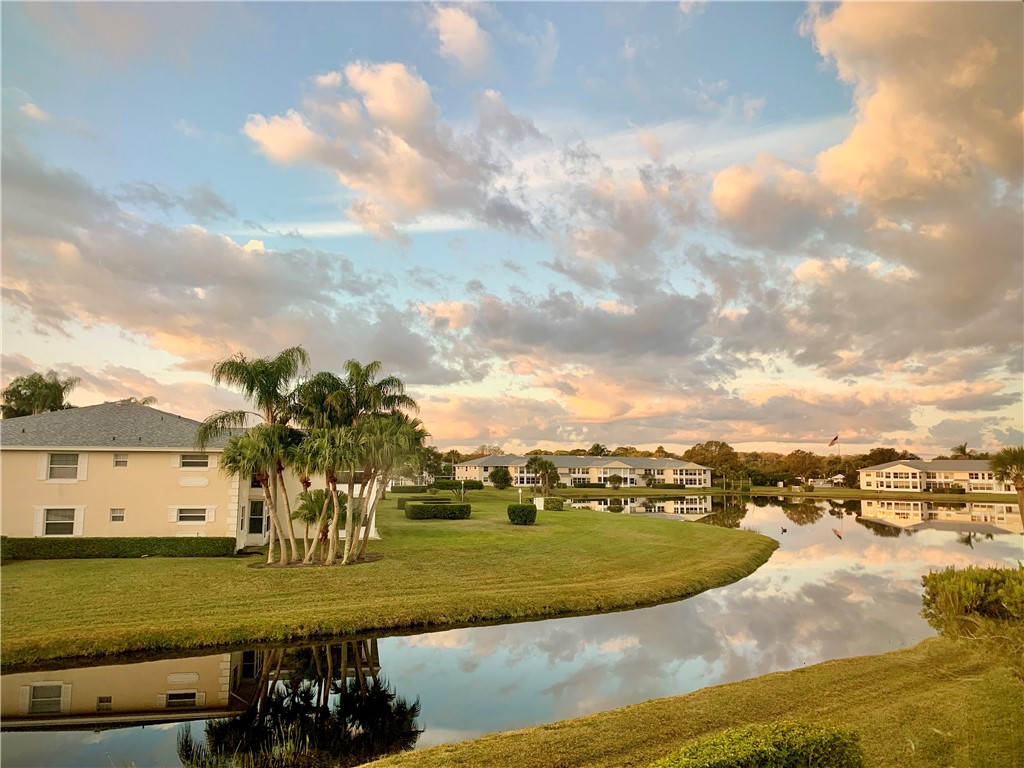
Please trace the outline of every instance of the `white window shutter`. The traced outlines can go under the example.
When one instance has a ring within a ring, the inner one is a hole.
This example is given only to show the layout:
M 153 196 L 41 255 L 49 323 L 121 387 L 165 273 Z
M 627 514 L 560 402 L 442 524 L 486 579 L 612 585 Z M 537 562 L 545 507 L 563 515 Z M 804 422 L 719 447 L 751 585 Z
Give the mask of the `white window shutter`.
M 71 709 L 71 704 L 72 684 L 62 684 L 60 709 L 61 713 L 68 713 Z
M 168 506 L 168 522 L 172 522 L 177 523 L 177 508 L 173 506 Z
M 85 506 L 75 508 L 75 513 L 73 529 L 73 536 L 82 536 L 84 529 L 84 516 Z
M 31 685 L 24 685 L 20 687 L 20 692 L 19 713 L 22 715 L 28 715 L 31 701 Z
M 196 706 L 205 706 L 206 700 L 206 692 L 196 692 Z
M 175 454 L 171 456 L 171 466 L 176 468 L 180 467 L 180 463 L 181 459 L 179 454 Z
M 83 481 L 87 479 L 88 473 L 88 453 L 80 453 L 78 456 L 78 480 Z
M 215 521 L 215 517 L 216 507 L 206 507 L 206 522 L 211 523 Z
M 157 707 L 162 708 L 166 708 L 166 698 L 167 700 L 166 694 L 157 694 Z
M 40 453 L 38 458 L 37 479 L 40 480 L 46 480 L 48 475 L 49 454 L 45 453 Z
M 35 507 L 34 532 L 34 536 L 43 536 L 44 532 L 44 521 L 45 509 L 42 507 Z
M 209 454 L 208 459 L 208 466 L 211 468 L 218 468 L 219 464 L 219 456 L 216 454 Z

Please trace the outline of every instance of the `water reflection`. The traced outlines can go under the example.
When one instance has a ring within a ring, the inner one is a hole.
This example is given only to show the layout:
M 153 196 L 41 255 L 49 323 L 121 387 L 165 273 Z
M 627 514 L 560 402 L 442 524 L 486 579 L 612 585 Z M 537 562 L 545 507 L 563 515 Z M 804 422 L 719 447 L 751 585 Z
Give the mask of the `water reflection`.
M 412 716 L 423 730 L 416 747 L 554 721 L 835 658 L 879 653 L 916 643 L 934 633 L 920 616 L 921 576 L 930 569 L 956 565 L 1015 565 L 1024 555 L 1024 535 L 997 528 L 1017 514 L 1015 506 L 1000 511 L 974 507 L 922 508 L 922 512 L 957 514 L 957 519 L 924 519 L 900 528 L 882 515 L 868 516 L 867 503 L 736 498 L 715 499 L 707 522 L 757 530 L 776 538 L 781 546 L 765 566 L 738 583 L 684 601 L 636 611 L 499 626 L 469 628 L 369 641 L 360 657 L 370 685 L 384 663 L 392 690 L 422 703 L 422 714 Z M 161 713 L 163 720 L 145 728 L 39 734 L 12 731 L 9 718 L 17 719 L 19 676 L 3 677 L 3 765 L 112 765 L 175 765 L 177 759 L 174 720 L 205 716 L 199 711 Z M 208 692 L 205 706 L 224 705 L 240 716 L 250 705 L 261 675 L 272 675 L 278 663 L 242 664 L 249 657 L 221 654 L 211 670 L 219 682 L 207 684 L 205 677 L 190 686 Z M 328 690 L 331 710 L 341 704 L 341 678 L 349 689 L 356 678 L 342 673 L 339 650 L 328 656 L 319 645 L 320 674 L 312 650 L 285 652 L 276 691 L 295 669 L 314 702 Z M 114 670 L 123 669 L 130 687 L 154 676 L 168 693 L 168 674 L 200 670 L 201 659 L 150 663 L 171 665 L 153 673 L 109 666 L 97 675 L 113 681 Z M 70 703 L 77 708 L 79 691 L 95 708 L 99 685 L 74 689 Z M 72 671 L 34 673 L 34 681 L 72 681 Z M 196 722 L 188 726 L 193 740 L 211 749 L 205 730 Z M 329 657 L 335 683 L 327 688 L 322 681 Z M 213 694 L 226 684 L 231 695 L 224 703 Z M 347 718 L 345 728 L 357 732 L 363 722 Z M 405 715 L 394 712 L 398 732 Z M 145 693 L 156 703 L 156 688 Z
M 240 716 L 207 721 L 204 743 L 194 737 L 189 727 L 179 729 L 176 753 L 186 768 L 222 767 L 229 757 L 236 766 L 300 766 L 305 768 L 355 766 L 382 755 L 413 749 L 420 735 L 416 720 L 420 713 L 419 700 L 411 704 L 395 694 L 380 674 L 377 640 L 360 640 L 258 652 L 259 678 Z
M 629 514 L 652 514 L 679 517 L 698 517 L 712 513 L 712 497 L 708 495 L 695 495 L 675 498 L 657 497 L 643 497 L 579 498 L 567 500 L 567 505 L 573 508 Z

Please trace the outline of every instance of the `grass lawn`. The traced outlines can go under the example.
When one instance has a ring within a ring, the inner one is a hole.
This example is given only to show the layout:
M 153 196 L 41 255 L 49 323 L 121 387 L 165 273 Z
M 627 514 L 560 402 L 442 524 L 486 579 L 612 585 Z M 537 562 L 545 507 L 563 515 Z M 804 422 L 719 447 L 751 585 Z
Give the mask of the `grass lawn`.
M 539 513 L 536 526 L 512 526 L 506 518 L 505 505 L 519 498 L 515 490 L 471 492 L 472 518 L 462 521 L 409 521 L 397 510 L 394 495 L 380 505 L 378 527 L 384 539 L 370 543 L 369 552 L 382 558 L 351 567 L 258 568 L 259 557 L 110 559 L 13 562 L 2 567 L 1 651 L 5 671 L 62 658 L 105 656 L 143 650 L 195 649 L 207 646 L 546 617 L 634 608 L 682 598 L 738 580 L 765 563 L 778 543 L 758 534 L 675 521 L 640 518 L 583 510 Z
M 513 766 L 525 768 L 646 766 L 692 741 L 728 727 L 781 720 L 806 720 L 858 729 L 869 768 L 1007 768 L 1024 765 L 1024 683 L 996 658 L 963 644 L 936 637 L 909 649 L 878 656 L 845 659 L 707 689 L 683 696 L 661 699 L 581 718 L 393 756 L 371 764 L 396 768 L 439 768 L 459 766 Z

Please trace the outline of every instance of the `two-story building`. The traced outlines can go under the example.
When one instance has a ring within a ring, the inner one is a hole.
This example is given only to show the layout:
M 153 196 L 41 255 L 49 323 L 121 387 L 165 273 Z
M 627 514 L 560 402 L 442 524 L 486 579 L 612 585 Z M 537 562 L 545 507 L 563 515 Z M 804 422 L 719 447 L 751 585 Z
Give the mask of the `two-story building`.
M 858 470 L 860 488 L 868 490 L 885 490 L 919 492 L 924 491 L 939 491 L 956 486 L 963 488 L 966 493 L 981 492 L 1014 493 L 1013 483 L 997 483 L 988 460 L 938 460 L 932 461 L 910 460 L 898 460 Z
M 212 442 L 203 452 L 195 449 L 195 436 L 200 422 L 131 401 L 123 401 L 0 420 L 0 533 L 12 537 L 234 537 L 238 548 L 265 544 L 270 533 L 263 489 L 251 478 L 225 474 L 219 467 L 226 436 Z M 285 474 L 285 487 L 293 505 L 302 488 L 298 477 L 289 470 Z
M 648 482 L 674 484 L 695 488 L 711 487 L 711 468 L 682 460 L 632 457 L 543 455 L 539 458 L 552 462 L 559 471 L 559 481 L 570 487 L 577 485 L 607 483 L 609 477 L 617 475 L 623 478 L 623 487 L 646 486 Z M 455 466 L 455 480 L 478 480 L 490 485 L 489 475 L 492 470 L 501 467 L 507 468 L 512 476 L 514 486 L 530 486 L 536 484 L 536 477 L 525 468 L 531 456 L 493 455 L 460 463 Z

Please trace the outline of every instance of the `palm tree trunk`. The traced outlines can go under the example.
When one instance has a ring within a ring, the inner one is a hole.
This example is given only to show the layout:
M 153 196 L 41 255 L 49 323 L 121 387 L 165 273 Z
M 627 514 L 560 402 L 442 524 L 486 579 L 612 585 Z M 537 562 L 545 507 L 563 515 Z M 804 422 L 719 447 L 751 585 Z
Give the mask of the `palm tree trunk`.
M 364 515 L 365 519 L 362 537 L 357 555 L 357 559 L 362 559 L 365 554 L 372 526 L 375 519 L 376 507 L 380 499 L 383 498 L 383 490 L 386 486 L 387 481 L 385 476 L 381 474 L 374 477 L 374 485 L 368 503 L 368 514 Z
M 268 482 L 262 480 L 261 484 L 264 491 L 265 501 L 267 506 L 270 525 L 270 533 L 267 564 L 273 564 L 274 560 L 274 556 L 273 552 L 274 548 L 275 538 L 280 541 L 283 555 L 285 553 L 284 542 L 280 536 L 280 532 L 278 527 L 273 496 Z
M 343 566 L 349 563 L 349 546 L 354 536 L 354 509 L 356 501 L 354 494 L 354 470 L 350 469 L 349 473 L 348 492 L 348 501 L 346 513 L 345 531 L 346 535 L 342 562 Z
M 1024 525 L 1024 478 L 1019 481 L 1014 483 L 1014 485 L 1018 499 L 1018 508 L 1021 519 L 1022 525 Z
M 284 534 L 280 519 L 279 519 L 276 501 L 278 493 L 277 475 L 271 467 L 270 477 L 270 481 L 272 488 L 272 494 L 273 498 L 270 503 L 270 514 L 272 521 L 276 524 L 278 537 L 280 542 L 281 552 L 279 560 L 280 565 L 288 565 L 288 552 L 286 547 Z
M 286 513 L 287 529 L 288 537 L 291 553 L 291 560 L 295 561 L 299 560 L 298 548 L 294 531 L 293 521 L 291 515 L 291 508 L 289 499 L 283 476 L 283 466 L 278 462 L 277 471 L 281 492 L 284 498 Z
M 321 536 L 324 528 L 327 522 L 327 513 L 330 502 L 331 496 L 327 495 L 324 500 L 321 512 L 315 525 L 313 538 L 303 560 L 303 564 L 308 564 L 314 560 L 319 549 Z
M 325 561 L 325 565 L 334 565 L 337 553 L 337 535 L 340 510 L 336 484 L 332 483 L 331 488 L 331 497 L 333 501 L 334 512 L 330 523 L 328 549 Z

